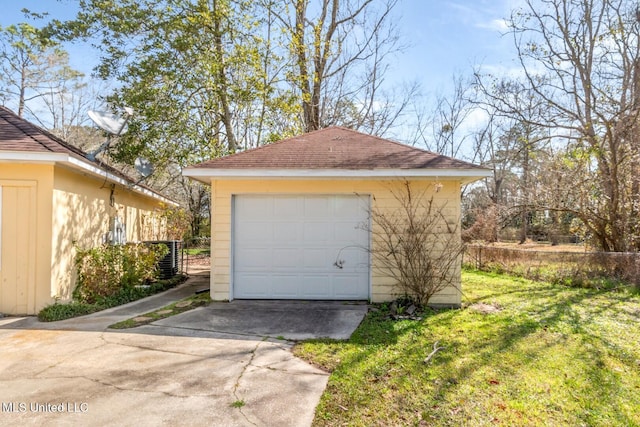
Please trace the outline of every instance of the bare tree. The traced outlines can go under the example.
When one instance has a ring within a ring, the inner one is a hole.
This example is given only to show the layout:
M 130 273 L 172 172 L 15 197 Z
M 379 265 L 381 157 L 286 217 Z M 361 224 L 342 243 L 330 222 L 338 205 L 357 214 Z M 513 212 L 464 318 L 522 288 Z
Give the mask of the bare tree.
M 444 214 L 446 206 L 432 197 L 426 197 L 426 188 L 417 188 L 406 180 L 401 190 L 393 190 L 392 193 L 398 207 L 394 209 L 375 208 L 371 211 L 372 255 L 381 272 L 394 279 L 398 288 L 403 294 L 414 297 L 420 304 L 427 305 L 433 296 L 449 287 L 453 287 L 460 291 L 456 273 L 460 264 L 464 246 L 461 240 L 458 220 L 453 221 Z
M 370 131 L 377 132 L 389 126 L 386 122 L 382 127 L 375 116 L 383 116 L 386 121 L 396 113 L 387 111 L 393 104 L 383 102 L 380 109 L 380 98 L 385 98 L 381 88 L 390 55 L 399 49 L 397 31 L 390 16 L 397 0 L 378 2 L 371 0 L 323 0 L 317 5 L 309 0 L 291 0 L 278 14 L 289 42 L 292 58 L 291 81 L 299 92 L 301 101 L 303 130 L 307 132 L 331 125 L 347 125 L 353 127 L 368 127 Z M 408 96 L 394 110 L 404 109 Z
M 432 139 L 434 146 L 432 149 L 438 153 L 452 157 L 459 157 L 462 148 L 469 135 L 463 128 L 475 105 L 472 101 L 472 84 L 460 75 L 454 75 L 452 79 L 453 87 L 452 93 L 448 96 L 438 95 L 436 98 L 436 102 L 431 123 L 432 131 Z
M 572 141 L 573 155 L 582 160 L 573 166 L 583 166 L 581 175 L 588 186 L 577 189 L 583 194 L 574 198 L 580 205 L 552 207 L 574 212 L 593 236 L 597 246 L 606 251 L 640 250 L 640 223 L 637 216 L 640 199 L 638 192 L 638 147 L 635 129 L 639 118 L 640 40 L 639 26 L 635 6 L 624 0 L 525 0 L 523 9 L 514 12 L 511 19 L 512 33 L 526 80 L 537 96 L 544 101 L 547 114 L 537 125 L 549 128 L 554 137 Z
M 57 43 L 45 37 L 40 30 L 26 23 L 0 28 L 0 88 L 0 99 L 5 103 L 17 106 L 17 114 L 22 117 L 29 113 L 29 118 L 38 121 L 43 120 L 35 111 L 37 107 L 37 102 L 47 102 L 49 98 L 57 96 L 62 92 L 60 82 L 68 85 L 77 84 L 83 75 L 69 67 L 67 54 Z

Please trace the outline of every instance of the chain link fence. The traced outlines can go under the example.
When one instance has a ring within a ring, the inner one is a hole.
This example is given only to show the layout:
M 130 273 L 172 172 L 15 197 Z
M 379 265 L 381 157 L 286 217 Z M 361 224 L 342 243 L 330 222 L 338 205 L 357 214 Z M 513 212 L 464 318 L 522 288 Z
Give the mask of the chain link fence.
M 183 272 L 186 274 L 193 274 L 210 270 L 210 259 L 211 237 L 196 237 L 198 238 L 185 239 L 183 243 L 182 255 L 183 261 Z
M 595 280 L 615 280 L 634 285 L 640 288 L 640 253 L 592 252 L 576 252 L 542 251 L 523 249 L 495 247 L 480 245 L 467 245 L 464 257 L 464 262 L 482 270 L 497 270 L 532 278 L 547 278 L 558 281 L 571 281 L 577 284 Z

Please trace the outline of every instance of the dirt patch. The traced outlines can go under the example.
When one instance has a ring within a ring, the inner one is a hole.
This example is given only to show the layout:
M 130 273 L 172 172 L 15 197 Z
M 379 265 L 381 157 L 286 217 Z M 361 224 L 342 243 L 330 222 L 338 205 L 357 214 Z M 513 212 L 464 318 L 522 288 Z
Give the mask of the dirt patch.
M 499 312 L 503 310 L 502 309 L 499 305 L 495 304 L 477 303 L 476 303 L 469 306 L 468 307 L 469 310 L 483 314 L 494 314 Z
M 485 245 L 491 247 L 514 249 L 533 251 L 550 252 L 574 252 L 583 253 L 592 251 L 592 249 L 582 244 L 566 244 L 552 245 L 549 243 L 544 243 L 528 241 L 522 244 L 511 242 L 497 242 Z

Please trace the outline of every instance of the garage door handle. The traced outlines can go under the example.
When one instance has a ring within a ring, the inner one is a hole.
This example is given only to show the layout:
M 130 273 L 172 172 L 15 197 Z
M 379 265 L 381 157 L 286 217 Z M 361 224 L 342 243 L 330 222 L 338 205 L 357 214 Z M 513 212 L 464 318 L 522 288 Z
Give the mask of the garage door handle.
M 343 267 L 346 261 L 344 260 L 336 260 L 334 263 L 334 265 L 336 268 L 343 269 Z

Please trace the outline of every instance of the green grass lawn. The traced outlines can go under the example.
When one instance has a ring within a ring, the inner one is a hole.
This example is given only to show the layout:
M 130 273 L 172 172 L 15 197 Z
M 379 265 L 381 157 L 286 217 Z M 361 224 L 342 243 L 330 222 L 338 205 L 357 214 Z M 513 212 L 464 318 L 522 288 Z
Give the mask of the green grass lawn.
M 312 341 L 299 344 L 295 350 L 297 355 L 332 372 L 327 388 L 316 411 L 314 425 L 358 425 L 479 426 L 483 425 L 524 426 L 640 426 L 640 296 L 628 291 L 601 291 L 575 288 L 486 273 L 466 271 L 463 275 L 464 309 L 434 312 L 424 315 L 422 320 L 388 321 L 382 312 L 371 312 L 348 342 Z M 473 310 L 469 305 L 483 303 L 500 309 L 490 314 Z M 429 363 L 423 363 L 436 342 L 445 347 L 434 355 Z
M 184 254 L 193 256 L 196 255 L 210 255 L 210 248 L 189 248 L 187 249 L 183 249 Z

